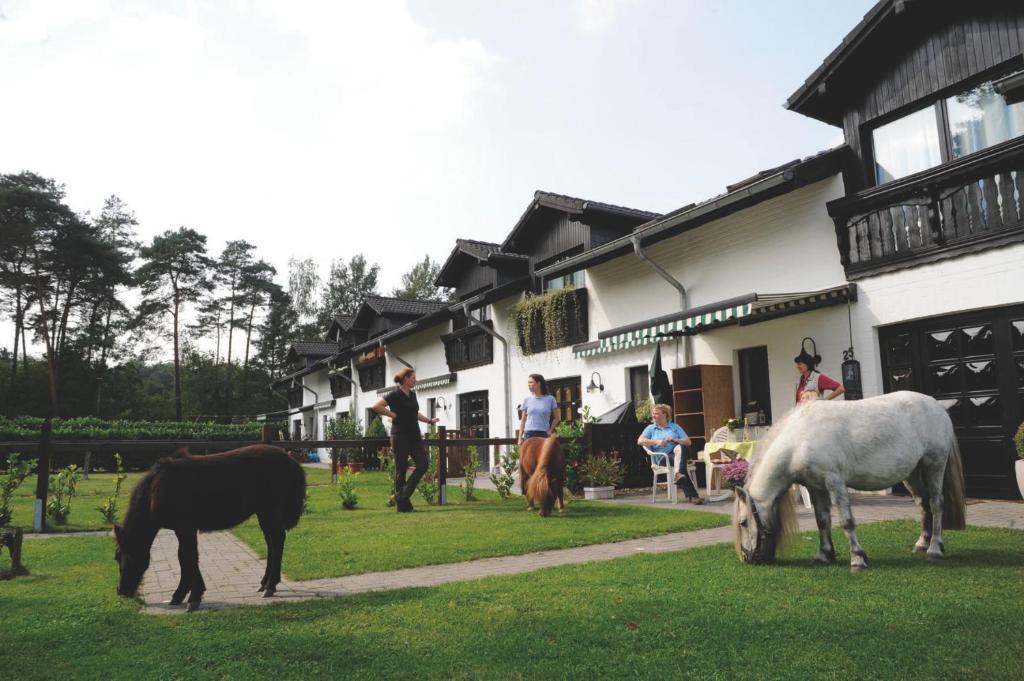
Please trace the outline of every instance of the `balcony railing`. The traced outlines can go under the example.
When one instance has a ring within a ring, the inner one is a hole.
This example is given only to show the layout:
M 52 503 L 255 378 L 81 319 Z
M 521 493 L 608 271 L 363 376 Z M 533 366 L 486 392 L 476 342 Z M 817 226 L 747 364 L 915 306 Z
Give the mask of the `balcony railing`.
M 453 372 L 493 363 L 493 338 L 484 330 L 475 326 L 468 326 L 441 337 L 445 350 L 446 359 L 449 370 Z M 486 321 L 482 323 L 491 328 L 492 322 Z
M 945 166 L 829 203 L 828 210 L 834 221 L 841 260 L 849 278 L 853 279 L 951 257 L 965 253 L 1024 240 L 1024 138 L 1019 138 Z
M 301 407 L 303 403 L 303 389 L 299 387 L 297 388 L 291 388 L 287 391 L 287 395 L 289 407 L 293 409 Z

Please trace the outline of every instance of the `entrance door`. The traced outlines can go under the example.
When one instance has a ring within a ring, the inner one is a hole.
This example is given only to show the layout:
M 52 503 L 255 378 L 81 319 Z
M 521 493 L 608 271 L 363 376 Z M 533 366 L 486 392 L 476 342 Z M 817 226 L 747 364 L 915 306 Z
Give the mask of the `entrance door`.
M 742 349 L 738 351 L 739 377 L 741 400 L 740 413 L 746 413 L 749 402 L 757 402 L 760 409 L 764 411 L 767 423 L 772 422 L 768 358 L 766 345 L 754 348 Z
M 557 402 L 562 422 L 573 423 L 581 418 L 579 411 L 582 404 L 581 399 L 581 378 L 578 376 L 566 378 L 547 380 L 549 392 Z
M 464 436 L 470 438 L 489 438 L 489 428 L 488 391 L 478 391 L 459 395 L 459 429 Z
M 1018 494 L 1013 473 L 1014 448 L 1012 437 L 1024 414 L 1024 304 L 1010 307 L 981 310 L 927 319 L 880 329 L 880 337 L 885 392 L 912 390 L 931 395 L 948 408 L 960 444 L 968 495 L 989 498 L 1016 498 Z

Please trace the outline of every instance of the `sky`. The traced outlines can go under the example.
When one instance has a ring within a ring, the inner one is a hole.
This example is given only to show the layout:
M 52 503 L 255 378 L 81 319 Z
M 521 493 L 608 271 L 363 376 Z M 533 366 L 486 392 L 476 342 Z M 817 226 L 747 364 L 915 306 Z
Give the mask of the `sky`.
M 258 2 L 253 0 L 122 2 L 111 0 L 0 0 L 0 172 L 34 171 L 66 184 L 68 203 L 77 211 L 98 213 L 106 196 L 117 193 L 137 214 L 141 239 L 184 225 L 206 234 L 213 255 L 230 239 L 247 239 L 277 268 L 283 284 L 289 258 L 315 257 L 325 275 L 331 260 L 359 253 L 381 264 L 380 289 L 388 293 L 423 254 L 443 262 L 459 237 L 501 242 L 539 189 L 661 213 L 714 196 L 735 180 L 842 143 L 841 130 L 785 110 L 782 104 L 875 2 L 871 0 L 412 0 Z

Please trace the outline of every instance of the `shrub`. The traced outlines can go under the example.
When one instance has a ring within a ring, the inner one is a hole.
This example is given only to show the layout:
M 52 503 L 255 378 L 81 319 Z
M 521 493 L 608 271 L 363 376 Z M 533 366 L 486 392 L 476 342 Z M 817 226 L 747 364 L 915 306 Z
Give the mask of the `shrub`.
M 0 482 L 0 528 L 4 528 L 10 524 L 12 517 L 12 512 L 10 508 L 10 500 L 14 492 L 32 472 L 36 465 L 36 461 L 19 461 L 19 454 L 11 453 L 8 457 L 6 474 Z
M 475 480 L 479 465 L 480 458 L 479 453 L 480 448 L 478 446 L 470 449 L 468 460 L 464 468 L 464 477 L 460 486 L 465 500 L 470 501 L 475 500 L 474 492 Z
M 583 439 L 585 424 L 596 420 L 591 416 L 589 406 L 584 406 L 582 411 L 581 418 L 574 422 L 561 422 L 556 430 L 558 437 L 570 439 L 562 445 L 566 463 L 566 486 L 574 493 L 578 493 L 581 487 L 581 471 L 585 450 Z
M 390 507 L 395 506 L 397 493 L 396 484 L 396 469 L 393 451 L 389 448 L 381 449 L 381 468 L 387 478 L 390 491 L 386 506 Z
M 635 407 L 636 418 L 639 423 L 652 422 L 652 411 L 653 405 L 651 399 L 646 399 L 640 401 Z
M 430 505 L 434 505 L 438 500 L 440 495 L 439 474 L 439 451 L 437 447 L 430 447 L 428 450 L 428 469 L 417 486 L 417 490 L 424 499 Z M 431 426 L 431 435 L 435 433 L 436 428 Z
M 623 481 L 623 470 L 620 462 L 610 457 L 594 457 L 585 462 L 581 467 L 580 472 L 582 479 L 589 483 L 589 486 L 596 487 L 616 486 Z
M 209 422 L 140 421 L 122 420 L 107 421 L 93 417 L 54 419 L 52 434 L 53 440 L 232 440 L 260 440 L 262 424 L 256 421 L 237 424 L 221 424 Z M 23 441 L 39 440 L 43 418 L 24 416 L 14 418 L 0 417 L 0 440 Z
M 50 495 L 46 509 L 48 516 L 57 524 L 65 524 L 71 511 L 71 501 L 77 493 L 77 487 L 80 477 L 80 472 L 77 465 L 73 464 L 61 470 L 55 478 L 51 478 L 50 489 Z
M 349 510 L 354 510 L 358 502 L 358 496 L 356 492 L 356 480 L 360 474 L 352 471 L 350 467 L 345 466 L 342 470 L 337 482 L 339 494 L 343 508 Z
M 388 434 L 380 416 L 376 416 L 369 424 L 366 429 L 365 438 L 384 439 L 388 438 Z M 374 459 L 379 459 L 381 455 L 382 446 L 379 446 L 375 453 Z M 364 461 L 364 463 L 370 464 L 370 461 Z
M 127 476 L 124 472 L 121 457 L 119 453 L 115 453 L 114 456 L 116 469 L 115 484 L 112 495 L 107 498 L 103 505 L 96 508 L 101 514 L 105 523 L 113 525 L 117 523 L 117 506 L 119 493 L 122 485 Z
M 1022 422 L 1019 427 L 1014 437 L 1014 441 L 1018 457 L 1024 460 L 1024 422 Z
M 327 439 L 334 440 L 358 440 L 361 435 L 361 427 L 357 420 L 348 416 L 336 416 L 329 420 L 327 428 Z M 345 464 L 358 461 L 361 457 L 361 447 L 353 448 L 332 447 L 330 451 L 332 466 L 332 479 L 336 481 L 339 464 Z
M 495 474 L 493 473 L 489 476 L 492 483 L 495 487 L 500 497 L 504 499 L 511 496 L 511 490 L 515 481 L 515 473 L 517 472 L 519 463 L 519 450 L 518 446 L 511 446 L 501 455 L 499 465 L 500 473 Z

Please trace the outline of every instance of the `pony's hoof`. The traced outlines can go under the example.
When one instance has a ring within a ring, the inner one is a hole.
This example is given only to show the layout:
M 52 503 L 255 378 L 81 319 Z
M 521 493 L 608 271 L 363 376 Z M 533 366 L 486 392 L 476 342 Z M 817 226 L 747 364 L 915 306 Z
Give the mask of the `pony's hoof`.
M 192 612 L 200 608 L 201 602 L 190 602 L 186 605 L 186 612 Z

